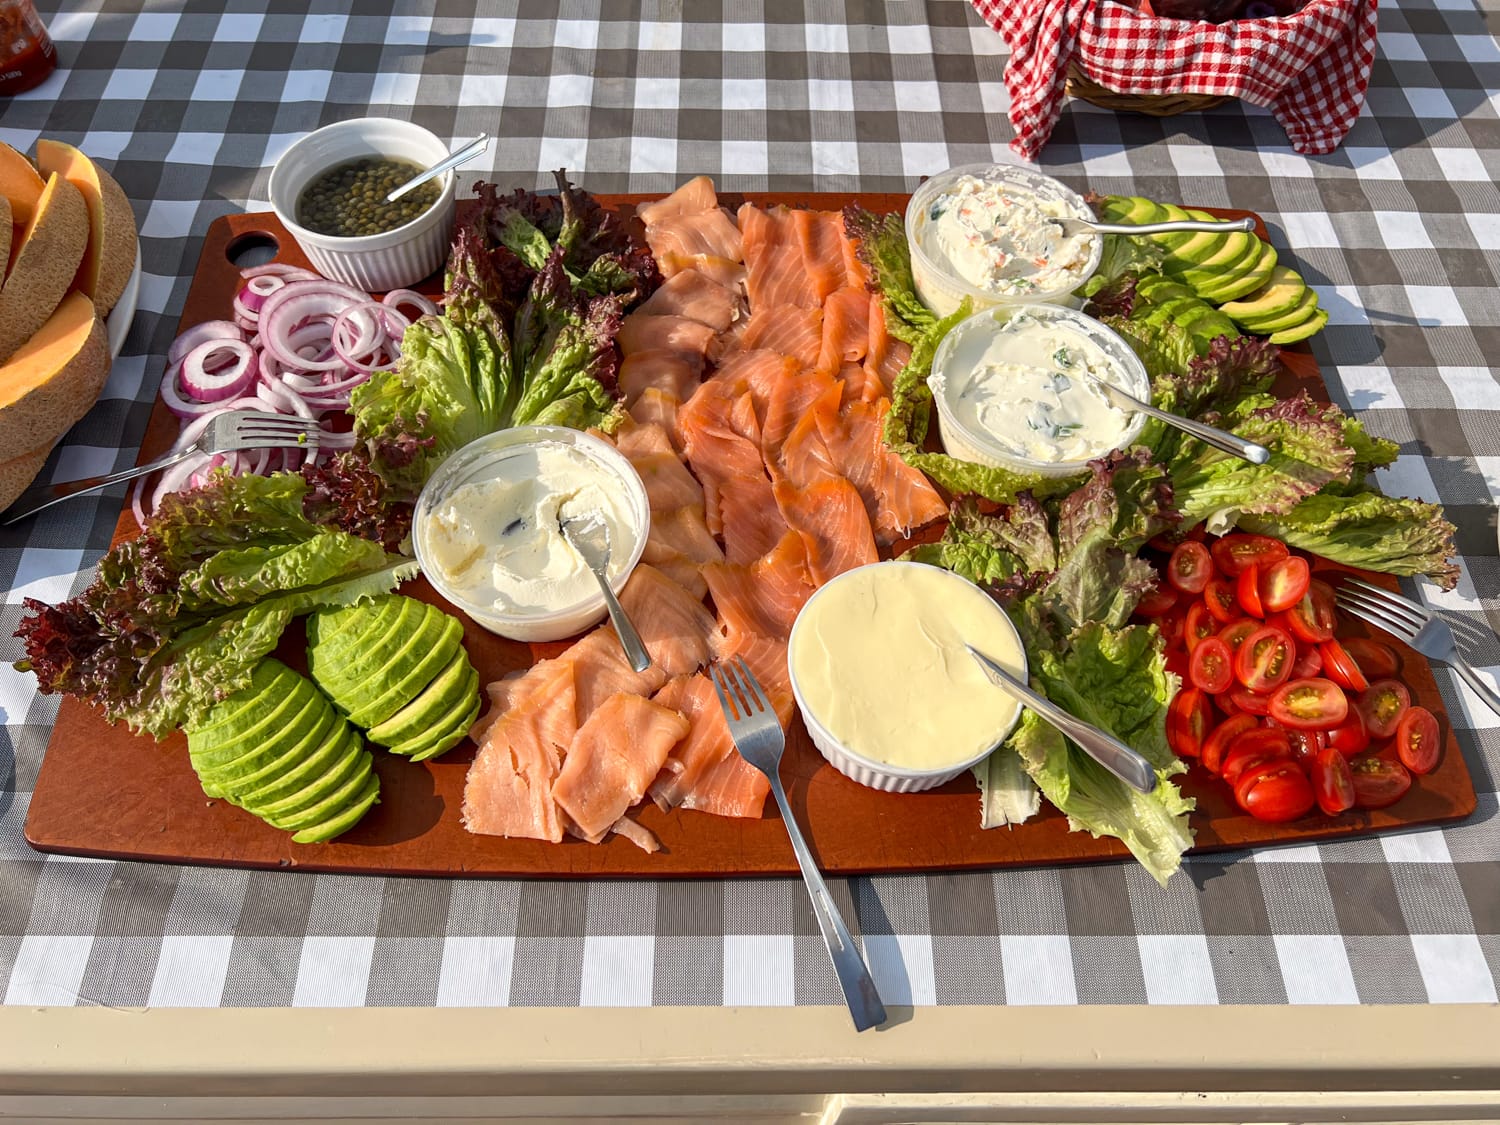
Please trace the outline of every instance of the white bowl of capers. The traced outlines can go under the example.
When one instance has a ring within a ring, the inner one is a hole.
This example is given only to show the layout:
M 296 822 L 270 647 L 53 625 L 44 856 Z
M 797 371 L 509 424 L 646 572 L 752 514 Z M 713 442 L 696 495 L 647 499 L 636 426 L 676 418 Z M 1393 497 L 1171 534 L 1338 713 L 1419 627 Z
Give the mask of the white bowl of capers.
M 368 117 L 339 122 L 320 128 L 293 144 L 272 167 L 269 191 L 271 205 L 281 223 L 294 237 L 316 271 L 328 278 L 376 293 L 413 285 L 440 269 L 447 259 L 455 214 L 455 175 L 451 170 L 389 204 L 385 194 L 448 155 L 448 148 L 439 137 L 417 124 L 390 118 Z

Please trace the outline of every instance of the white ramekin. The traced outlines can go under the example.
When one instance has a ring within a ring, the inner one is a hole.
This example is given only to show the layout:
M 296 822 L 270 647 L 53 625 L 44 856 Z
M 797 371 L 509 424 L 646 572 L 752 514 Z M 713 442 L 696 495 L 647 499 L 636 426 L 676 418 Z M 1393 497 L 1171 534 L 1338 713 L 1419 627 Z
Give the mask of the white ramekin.
M 992 335 L 1014 316 L 1026 313 L 1044 321 L 1057 323 L 1086 336 L 1106 354 L 1123 376 L 1122 390 L 1145 402 L 1150 400 L 1150 377 L 1138 356 L 1119 335 L 1102 323 L 1074 309 L 1055 304 L 999 305 L 980 311 L 956 325 L 943 340 L 935 353 L 928 382 L 936 408 L 939 437 L 945 452 L 960 459 L 1022 473 L 1061 478 L 1087 471 L 1088 459 L 1052 463 L 1017 456 L 996 445 L 989 435 L 964 425 L 955 414 L 950 399 L 950 390 L 964 373 L 956 357 L 974 335 Z M 1117 448 L 1128 448 L 1139 436 L 1147 417 L 1135 412 Z M 1093 456 L 1105 456 L 1112 450 L 1101 450 Z
M 610 586 L 618 595 L 642 556 L 650 528 L 650 511 L 646 490 L 637 470 L 623 454 L 606 442 L 584 432 L 558 426 L 524 426 L 500 430 L 474 440 L 442 461 L 424 486 L 414 508 L 412 540 L 417 559 L 435 590 L 476 622 L 495 634 L 523 642 L 555 641 L 571 637 L 601 622 L 607 613 L 604 598 L 597 590 L 579 603 L 548 612 L 509 614 L 472 602 L 445 585 L 436 569 L 428 567 L 423 557 L 423 529 L 439 507 L 461 486 L 487 478 L 505 458 L 544 443 L 564 444 L 580 451 L 613 476 L 630 503 L 632 542 L 612 545 L 612 551 L 625 551 L 626 564 L 610 577 Z
M 1067 302 L 1098 268 L 1103 246 L 1103 236 L 1094 236 L 1093 251 L 1081 275 L 1060 288 L 1037 289 L 1024 294 L 1004 295 L 984 290 L 955 275 L 925 251 L 930 208 L 935 199 L 966 174 L 1050 202 L 1063 202 L 1070 216 L 1093 221 L 1097 216 L 1081 196 L 1058 180 L 1019 165 L 998 163 L 957 166 L 936 175 L 924 182 L 911 196 L 905 214 L 905 227 L 917 295 L 940 318 L 952 314 L 967 297 L 975 310 L 1018 303 Z
M 810 606 L 847 576 L 874 567 L 921 567 L 944 575 L 954 583 L 974 588 L 968 580 L 952 572 L 921 563 L 894 560 L 869 564 L 843 573 L 823 586 L 808 599 L 794 622 L 788 645 L 788 671 L 794 697 L 805 726 L 814 745 L 833 767 L 855 782 L 877 790 L 900 793 L 918 792 L 934 788 L 954 779 L 986 759 L 1009 736 L 1020 716 L 1019 704 L 1010 724 L 996 734 L 995 742 L 980 753 L 962 761 L 927 770 L 892 765 L 862 755 L 841 741 L 825 727 L 805 699 L 800 688 L 796 657 L 798 630 Z M 1004 630 L 1015 638 L 1016 648 L 1021 654 L 1020 679 L 1028 678 L 1024 646 L 1005 612 L 997 603 L 992 606 L 998 622 L 1003 622 Z M 891 715 L 890 722 L 899 724 L 901 716 Z
M 434 134 L 417 124 L 392 118 L 366 117 L 337 122 L 314 131 L 292 145 L 273 166 L 268 194 L 275 214 L 303 250 L 315 270 L 325 277 L 375 293 L 411 286 L 442 268 L 449 251 L 455 215 L 455 176 L 451 170 L 441 177 L 442 190 L 437 202 L 408 224 L 383 233 L 352 238 L 319 234 L 296 223 L 297 198 L 310 181 L 333 166 L 361 157 L 374 155 L 411 160 L 425 168 L 449 155 L 447 146 Z

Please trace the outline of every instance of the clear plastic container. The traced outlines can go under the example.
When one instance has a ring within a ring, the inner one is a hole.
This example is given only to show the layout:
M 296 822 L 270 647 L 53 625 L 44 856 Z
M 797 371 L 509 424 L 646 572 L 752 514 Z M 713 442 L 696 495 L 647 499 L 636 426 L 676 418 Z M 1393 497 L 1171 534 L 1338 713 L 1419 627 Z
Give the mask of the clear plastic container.
M 1002 304 L 1066 301 L 1097 270 L 1103 246 L 1102 236 L 1092 235 L 1092 251 L 1084 267 L 1075 274 L 1070 274 L 1064 283 L 1015 294 L 998 293 L 976 285 L 954 273 L 947 263 L 930 250 L 933 204 L 965 176 L 973 176 L 986 184 L 1002 185 L 1010 194 L 1031 196 L 1043 202 L 1062 203 L 1068 216 L 1094 221 L 1094 212 L 1079 194 L 1057 180 L 1021 166 L 1006 164 L 976 164 L 954 167 L 927 180 L 913 193 L 905 213 L 905 229 L 910 251 L 913 276 L 919 298 L 939 317 L 952 314 L 967 296 L 975 311 Z
M 1138 399 L 1150 401 L 1150 379 L 1138 356 L 1119 335 L 1099 321 L 1073 309 L 1055 304 L 998 305 L 977 313 L 961 322 L 946 336 L 935 354 L 928 383 L 936 406 L 939 437 L 945 452 L 962 460 L 1050 477 L 1067 477 L 1085 471 L 1089 460 L 1128 446 L 1138 438 L 1147 416 L 1135 412 L 1118 443 L 1098 449 L 1086 458 L 1067 461 L 1045 461 L 1019 456 L 996 444 L 992 436 L 965 425 L 955 414 L 952 399 L 961 389 L 975 353 L 981 352 L 1010 319 L 1023 313 L 1085 336 L 1107 356 L 1118 378 L 1110 381 Z
M 292 234 L 316 271 L 327 278 L 377 293 L 413 285 L 441 269 L 449 253 L 455 213 L 455 176 L 451 170 L 441 176 L 442 191 L 436 203 L 409 222 L 388 232 L 354 237 L 319 234 L 296 223 L 297 202 L 304 188 L 321 173 L 350 160 L 375 155 L 410 160 L 425 168 L 447 157 L 449 149 L 439 137 L 417 124 L 390 118 L 369 117 L 341 121 L 316 130 L 289 147 L 272 168 L 269 189 L 271 207 L 285 228 Z
M 798 633 L 820 599 L 839 598 L 840 585 L 853 576 L 879 567 L 885 575 L 906 568 L 916 568 L 942 576 L 943 581 L 952 583 L 955 590 L 978 591 L 977 587 L 955 573 L 921 563 L 902 561 L 888 561 L 865 565 L 843 573 L 816 591 L 799 612 L 788 641 L 788 670 L 794 697 L 813 744 L 835 769 L 858 783 L 878 790 L 901 793 L 919 792 L 940 786 L 985 760 L 1010 734 L 1019 718 L 1021 707 L 1017 702 L 1011 720 L 996 731 L 993 741 L 977 754 L 925 769 L 895 765 L 866 755 L 836 737 L 824 724 L 806 698 L 799 680 Z M 985 596 L 997 627 L 1013 639 L 1020 666 L 1012 669 L 1023 682 L 1027 677 L 1026 658 L 1021 639 L 1003 609 Z M 902 715 L 889 715 L 890 724 L 902 724 Z
M 618 488 L 626 499 L 630 518 L 629 541 L 611 543 L 610 585 L 618 595 L 642 556 L 650 528 L 650 509 L 644 484 L 630 461 L 614 447 L 594 436 L 564 427 L 528 426 L 506 429 L 478 438 L 447 458 L 431 476 L 419 496 L 414 511 L 412 540 L 419 564 L 437 592 L 479 624 L 494 633 L 517 641 L 534 642 L 559 640 L 576 635 L 605 619 L 606 609 L 602 593 L 595 588 L 589 596 L 573 604 L 527 613 L 504 613 L 489 605 L 476 604 L 444 582 L 440 570 L 424 557 L 428 526 L 436 513 L 461 486 L 497 477 L 508 459 L 533 452 L 539 445 L 558 444 L 580 451 L 596 466 L 610 488 Z

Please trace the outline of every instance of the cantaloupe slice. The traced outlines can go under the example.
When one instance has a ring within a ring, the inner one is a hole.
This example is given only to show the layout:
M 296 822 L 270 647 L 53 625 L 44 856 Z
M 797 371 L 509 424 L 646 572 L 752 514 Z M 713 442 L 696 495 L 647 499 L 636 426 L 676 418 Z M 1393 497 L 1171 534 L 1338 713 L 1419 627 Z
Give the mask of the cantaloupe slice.
M 107 316 L 123 292 L 134 267 L 137 244 L 135 217 L 129 199 L 113 177 L 75 147 L 54 140 L 38 139 L 36 147 L 37 166 L 44 177 L 57 172 L 81 192 L 88 207 L 90 226 L 89 241 L 74 284 L 93 300 L 99 317 Z
M 51 445 L 92 407 L 102 390 L 110 367 L 107 334 L 89 299 L 79 292 L 69 293 L 46 323 L 0 368 L 0 451 L 32 450 Z
M 12 214 L 12 221 L 17 224 L 29 223 L 46 183 L 26 157 L 8 145 L 0 141 L 0 195 L 7 197 Z
M 0 513 L 7 509 L 37 477 L 55 443 L 50 441 L 37 449 L 0 461 Z
M 13 232 L 13 226 L 9 202 L 4 196 L 0 194 L 0 266 L 8 264 Z
M 88 209 L 81 192 L 56 172 L 49 179 L 14 252 L 12 265 L 0 294 L 0 361 L 7 359 L 48 321 L 70 288 L 89 241 Z

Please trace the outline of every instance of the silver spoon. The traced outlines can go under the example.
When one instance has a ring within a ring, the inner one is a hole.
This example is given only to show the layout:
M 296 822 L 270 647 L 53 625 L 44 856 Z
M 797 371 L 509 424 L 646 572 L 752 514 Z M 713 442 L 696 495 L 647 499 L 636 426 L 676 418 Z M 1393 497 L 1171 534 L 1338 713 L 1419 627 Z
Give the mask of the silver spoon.
M 388 193 L 384 200 L 388 203 L 394 202 L 417 187 L 484 152 L 490 142 L 490 136 L 482 132 L 475 140 L 455 151 L 445 158 Z
M 1062 228 L 1063 236 L 1068 237 L 1087 232 L 1136 236 L 1179 231 L 1200 231 L 1230 233 L 1237 232 L 1254 232 L 1255 220 L 1250 217 L 1226 221 L 1187 220 L 1142 224 L 1127 224 L 1105 223 L 1077 218 L 1051 218 L 1050 222 Z
M 1137 751 L 1105 732 L 1070 715 L 1011 675 L 993 659 L 966 644 L 966 648 L 993 682 L 1002 687 L 1075 742 L 1093 759 L 1127 785 L 1143 793 L 1153 793 L 1157 783 L 1154 767 Z
M 643 672 L 652 665 L 652 660 L 640 637 L 611 588 L 607 578 L 607 570 L 610 559 L 609 527 L 598 514 L 591 512 L 562 519 L 560 525 L 563 535 L 593 573 L 603 594 L 610 619 L 634 671 Z
M 1221 451 L 1258 465 L 1266 463 L 1270 457 L 1270 449 L 1261 445 L 1247 440 L 1227 431 L 1178 415 L 1160 409 L 1135 397 L 1091 372 L 1085 370 L 1081 373 L 1102 390 L 1115 406 L 1123 410 L 1140 412 L 1157 419 L 1192 436 Z

